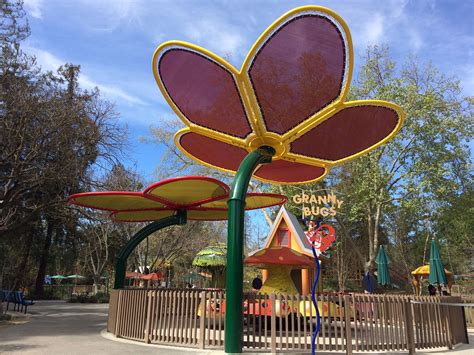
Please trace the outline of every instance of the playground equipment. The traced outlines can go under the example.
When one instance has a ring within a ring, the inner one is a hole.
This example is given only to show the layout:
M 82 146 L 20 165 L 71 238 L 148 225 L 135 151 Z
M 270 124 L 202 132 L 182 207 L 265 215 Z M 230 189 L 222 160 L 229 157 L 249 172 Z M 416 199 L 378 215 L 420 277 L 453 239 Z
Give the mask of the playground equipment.
M 218 288 L 225 288 L 225 272 L 226 260 L 227 248 L 223 243 L 218 245 L 212 245 L 205 248 L 198 252 L 193 260 L 192 265 L 212 274 L 211 287 Z
M 319 6 L 303 6 L 290 11 L 274 22 L 256 41 L 239 70 L 217 55 L 198 46 L 180 41 L 165 42 L 157 48 L 153 57 L 153 72 L 157 83 L 166 100 L 187 127 L 175 133 L 175 143 L 186 155 L 203 164 L 217 169 L 236 173 L 229 201 L 228 247 L 226 300 L 229 310 L 226 316 L 225 352 L 242 352 L 243 239 L 245 199 L 251 176 L 267 182 L 292 184 L 321 180 L 331 167 L 361 156 L 386 142 L 395 135 L 402 125 L 404 114 L 400 107 L 392 103 L 377 100 L 345 101 L 352 75 L 353 59 L 352 41 L 347 25 L 335 12 Z

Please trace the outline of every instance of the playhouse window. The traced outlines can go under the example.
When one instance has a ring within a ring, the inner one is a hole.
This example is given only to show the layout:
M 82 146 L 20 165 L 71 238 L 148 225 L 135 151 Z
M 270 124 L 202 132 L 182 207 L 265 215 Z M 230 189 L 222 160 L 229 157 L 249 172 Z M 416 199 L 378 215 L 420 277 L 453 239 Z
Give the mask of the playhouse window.
M 277 245 L 280 246 L 287 247 L 291 247 L 291 241 L 289 235 L 289 231 L 286 229 L 282 229 L 277 231 Z

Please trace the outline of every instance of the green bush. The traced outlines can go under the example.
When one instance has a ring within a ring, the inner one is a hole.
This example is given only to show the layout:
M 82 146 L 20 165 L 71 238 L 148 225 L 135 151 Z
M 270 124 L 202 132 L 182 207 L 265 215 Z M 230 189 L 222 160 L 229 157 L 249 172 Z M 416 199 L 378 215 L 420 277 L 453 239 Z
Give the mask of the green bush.
M 108 303 L 109 299 L 109 296 L 103 292 L 99 292 L 95 295 L 88 295 L 84 294 L 78 295 L 74 295 L 70 298 L 69 302 L 74 303 Z
M 97 298 L 97 302 L 100 303 L 108 303 L 109 301 L 109 295 L 104 292 L 96 292 L 98 293 L 94 296 Z
M 69 298 L 70 297 L 71 287 L 68 285 L 57 285 L 53 286 L 45 286 L 44 289 L 44 293 L 42 298 L 40 299 L 49 300 L 65 300 Z M 39 298 L 34 297 L 37 299 Z

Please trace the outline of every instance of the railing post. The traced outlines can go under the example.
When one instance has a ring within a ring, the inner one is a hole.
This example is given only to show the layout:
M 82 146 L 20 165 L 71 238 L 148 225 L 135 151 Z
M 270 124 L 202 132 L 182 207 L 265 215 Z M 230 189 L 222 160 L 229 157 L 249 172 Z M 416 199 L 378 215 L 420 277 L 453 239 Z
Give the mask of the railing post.
M 275 313 L 276 308 L 275 295 L 273 292 L 271 295 L 270 293 L 271 309 L 272 310 L 271 317 L 271 352 L 272 354 L 276 354 L 276 311 Z
M 120 328 L 119 327 L 120 322 L 122 317 L 121 318 L 122 298 L 123 291 L 121 290 L 116 290 L 117 293 L 118 291 L 117 300 L 117 312 L 115 325 L 114 332 L 115 337 L 118 337 L 119 335 L 118 333 Z
M 410 355 L 415 354 L 416 350 L 415 345 L 414 333 L 413 324 L 413 318 L 412 307 L 410 299 L 407 299 L 404 303 L 405 322 L 405 326 L 408 348 L 408 350 Z
M 147 299 L 147 308 L 146 319 L 145 336 L 145 340 L 144 338 L 145 343 L 149 344 L 151 341 L 150 342 L 151 324 L 151 318 L 152 316 L 151 311 L 151 307 L 153 300 L 153 291 L 148 291 L 146 301 Z
M 451 350 L 453 347 L 453 342 L 454 344 L 453 338 L 451 324 L 451 319 L 449 310 L 448 306 L 444 305 L 442 305 L 442 307 L 446 324 L 447 337 L 448 341 L 447 347 Z M 441 301 L 441 302 L 445 302 L 442 298 Z
M 346 354 L 351 355 L 352 355 L 352 343 L 351 322 L 351 317 L 350 313 L 351 307 L 351 298 L 349 295 L 345 295 L 344 298 L 344 309 L 345 323 L 344 321 L 345 327 L 346 351 Z
M 205 327 L 206 307 L 206 292 L 202 291 L 200 295 L 201 302 L 200 303 L 201 312 L 200 323 L 200 330 L 199 345 L 200 349 L 204 349 L 205 347 L 205 333 L 206 335 Z

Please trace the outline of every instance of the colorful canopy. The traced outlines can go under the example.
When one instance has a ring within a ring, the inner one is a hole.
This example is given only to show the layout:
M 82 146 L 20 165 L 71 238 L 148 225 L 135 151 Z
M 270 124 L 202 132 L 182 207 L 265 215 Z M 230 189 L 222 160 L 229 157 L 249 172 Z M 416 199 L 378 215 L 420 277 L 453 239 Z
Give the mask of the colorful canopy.
M 331 167 L 364 154 L 391 139 L 400 128 L 404 117 L 402 109 L 393 103 L 377 100 L 345 101 L 352 75 L 353 55 L 351 35 L 346 24 L 337 14 L 326 8 L 315 6 L 305 6 L 290 11 L 272 24 L 255 42 L 239 70 L 222 58 L 196 45 L 179 41 L 166 42 L 158 47 L 153 58 L 153 69 L 156 82 L 168 103 L 187 126 L 175 134 L 175 143 L 186 155 L 205 165 L 228 172 L 235 172 L 248 152 L 264 145 L 273 147 L 276 152 L 272 164 L 262 165 L 254 174 L 257 179 L 277 183 L 302 183 L 319 180 L 325 176 Z
M 219 245 L 215 245 L 207 247 L 198 252 L 193 260 L 192 265 L 197 266 L 202 268 L 225 267 L 226 265 L 227 248 L 226 245 L 221 244 Z
M 81 275 L 75 274 L 71 275 L 69 275 L 65 278 L 72 279 L 83 279 L 87 277 Z
M 125 222 L 138 222 L 158 220 L 175 214 L 178 209 L 187 209 L 187 219 L 194 220 L 227 220 L 227 201 L 229 197 L 229 187 L 221 181 L 207 177 L 186 176 L 169 179 L 151 185 L 142 192 L 91 192 L 75 194 L 69 197 L 69 202 L 78 205 L 102 210 L 111 211 L 111 218 L 116 221 Z M 246 210 L 263 208 L 283 204 L 287 200 L 285 196 L 277 194 L 259 193 L 248 193 L 246 200 Z
M 434 239 L 432 239 L 430 251 L 430 265 L 429 280 L 430 284 L 447 285 L 448 283 L 443 263 L 442 263 L 440 255 L 439 250 Z
M 61 275 L 53 275 L 55 276 L 50 276 L 51 279 L 64 279 L 68 277 Z
M 377 273 L 377 280 L 380 285 L 390 285 L 391 283 L 390 275 L 389 270 L 388 263 L 389 265 L 389 260 L 387 256 L 383 245 L 381 245 L 379 251 L 375 260 L 378 266 Z
M 290 248 L 286 247 L 271 247 L 258 250 L 250 254 L 245 260 L 245 264 L 254 264 L 262 266 L 269 265 L 286 265 L 290 266 L 303 268 L 312 267 L 314 263 L 313 259 Z
M 413 271 L 410 273 L 414 276 L 429 276 L 430 272 L 430 265 L 428 264 L 426 265 L 424 265 L 417 268 Z M 444 269 L 446 275 L 448 275 L 448 277 L 452 275 L 452 272 L 451 272 L 446 269 Z
M 140 279 L 145 280 L 159 280 L 163 278 L 163 275 L 160 273 L 151 273 L 144 275 L 140 276 Z
M 138 272 L 126 272 L 125 278 L 126 277 L 128 279 L 139 279 L 144 275 Z

